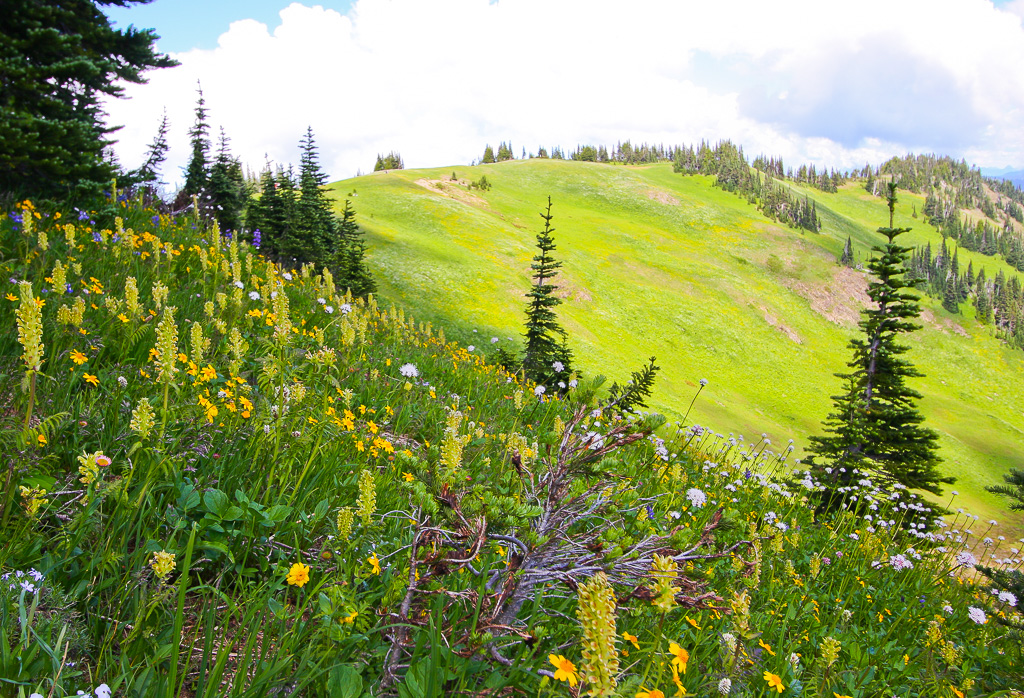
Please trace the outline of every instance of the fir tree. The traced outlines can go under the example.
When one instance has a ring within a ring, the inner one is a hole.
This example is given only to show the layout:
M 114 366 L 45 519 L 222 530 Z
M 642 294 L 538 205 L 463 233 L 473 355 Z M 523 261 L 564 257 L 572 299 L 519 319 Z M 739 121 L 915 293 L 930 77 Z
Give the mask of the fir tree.
M 812 455 L 810 462 L 827 489 L 822 506 L 833 507 L 840 488 L 851 485 L 856 470 L 880 482 L 940 493 L 940 484 L 954 481 L 938 473 L 937 434 L 922 425 L 923 418 L 914 403 L 922 396 L 906 384 L 906 379 L 922 375 L 902 356 L 908 349 L 896 341 L 899 335 L 920 328 L 910 321 L 921 313 L 916 296 L 903 291 L 912 285 L 904 278 L 904 262 L 910 249 L 897 245 L 894 239 L 910 229 L 892 227 L 896 200 L 896 184 L 888 184 L 888 201 L 890 212 L 889 227 L 877 229 L 887 240 L 886 244 L 872 248 L 878 254 L 867 265 L 876 279 L 869 284 L 868 293 L 874 306 L 864 311 L 860 326 L 864 335 L 849 342 L 854 356 L 848 364 L 850 372 L 836 375 L 844 380 L 847 392 L 833 398 L 835 407 L 824 424 L 825 436 L 813 436 L 808 450 Z M 832 467 L 828 475 L 824 469 L 826 464 Z
M 116 171 L 104 153 L 112 141 L 107 137 L 114 129 L 103 124 L 102 99 L 123 95 L 123 82 L 144 83 L 143 72 L 151 68 L 177 65 L 176 61 L 155 51 L 156 36 L 152 30 L 114 28 L 100 6 L 114 4 L 112 0 L 100 3 L 81 0 L 5 0 L 0 28 L 0 191 L 35 198 L 75 195 L 93 196 L 108 186 Z M 116 0 L 122 7 L 134 4 L 133 0 Z
M 487 145 L 484 152 L 482 163 L 486 164 L 490 164 L 495 162 L 495 157 L 494 152 L 491 146 Z
M 182 192 L 187 196 L 200 196 L 205 192 L 209 178 L 209 125 L 207 121 L 207 111 L 201 87 L 199 85 L 197 103 L 195 111 L 196 119 L 195 123 L 189 131 L 192 152 L 186 170 L 186 178 Z
M 847 240 L 844 246 L 840 262 L 844 266 L 849 267 L 853 267 L 853 257 L 852 238 L 848 236 Z
M 350 290 L 354 297 L 365 297 L 376 291 L 375 283 L 366 264 L 365 257 L 366 248 L 363 235 L 355 221 L 355 213 L 349 200 L 346 200 L 341 217 L 337 224 L 339 246 L 335 253 L 335 265 L 337 272 L 336 283 L 341 288 Z
M 127 186 L 136 185 L 152 185 L 157 183 L 159 179 L 159 171 L 160 167 L 166 159 L 166 155 L 169 149 L 167 138 L 169 127 L 169 122 L 165 109 L 157 133 L 153 141 L 148 147 L 146 153 L 146 159 L 140 167 L 129 174 L 123 184 Z
M 547 209 L 541 216 L 545 223 L 543 231 L 536 236 L 538 252 L 531 265 L 533 285 L 527 295 L 525 346 L 522 364 L 526 377 L 552 390 L 572 373 L 572 354 L 566 344 L 566 333 L 559 324 L 553 309 L 562 302 L 554 293 L 557 287 L 551 283 L 562 263 L 555 261 L 551 254 L 556 248 L 553 236 L 551 207 L 552 203 L 549 195 Z
M 320 265 L 328 263 L 335 247 L 337 246 L 335 220 L 331 210 L 331 205 L 323 188 L 326 183 L 327 177 L 320 167 L 312 128 L 308 127 L 307 132 L 300 144 L 302 152 L 300 166 L 299 183 L 300 195 L 297 202 L 296 215 L 296 235 L 301 242 L 302 249 L 296 257 L 304 261 L 310 261 Z
M 237 233 L 242 230 L 243 214 L 247 197 L 246 185 L 240 161 L 231 156 L 228 146 L 228 138 L 221 127 L 218 154 L 210 170 L 208 189 L 210 207 L 212 214 L 218 222 L 222 232 L 233 231 Z

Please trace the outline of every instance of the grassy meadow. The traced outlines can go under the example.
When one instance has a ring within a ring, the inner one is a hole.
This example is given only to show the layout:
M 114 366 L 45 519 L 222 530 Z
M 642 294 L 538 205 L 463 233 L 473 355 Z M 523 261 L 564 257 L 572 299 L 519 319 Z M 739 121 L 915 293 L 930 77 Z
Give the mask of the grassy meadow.
M 525 293 L 540 213 L 551 195 L 565 303 L 557 308 L 582 370 L 621 380 L 653 354 L 662 368 L 652 404 L 673 422 L 684 415 L 700 378 L 710 380 L 688 420 L 753 440 L 765 433 L 776 444 L 793 439 L 798 449 L 818 430 L 841 383 L 833 374 L 844 369 L 864 296 L 865 276 L 834 263 L 849 235 L 860 260 L 882 239 L 873 231 L 889 221 L 885 203 L 851 182 L 835 194 L 793 186 L 816 201 L 824 229 L 818 235 L 773 224 L 742 199 L 712 186 L 712 177 L 677 175 L 668 164 L 638 167 L 553 160 L 519 160 L 483 166 L 390 171 L 334 183 L 332 195 L 339 201 L 350 197 L 366 232 L 383 297 L 408 306 L 483 353 L 519 342 Z M 928 424 L 940 433 L 945 472 L 958 476 L 954 506 L 1003 522 L 1012 538 L 1024 534 L 1024 521 L 983 489 L 1020 462 L 1018 451 L 1024 431 L 1024 414 L 1016 398 L 1024 392 L 1024 353 L 1002 347 L 986 326 L 944 312 L 938 299 L 922 298 L 924 329 L 909 337 L 910 358 L 926 376 L 915 383 Z M 914 228 L 900 243 L 941 245 L 941 236 L 911 212 L 923 208 L 923 197 L 902 191 L 895 225 Z M 973 260 L 976 271 L 1017 273 L 998 259 L 960 250 L 961 265 Z M 483 174 L 493 186 L 486 192 L 466 186 Z
M 1021 557 L 994 544 L 1004 529 L 961 513 L 940 519 L 913 493 L 885 490 L 858 478 L 845 508 L 814 517 L 814 478 L 794 469 L 794 448 L 753 435 L 743 441 L 694 424 L 671 425 L 696 395 L 700 422 L 793 426 L 821 394 L 799 370 L 770 369 L 771 357 L 808 363 L 822 324 L 782 280 L 811 284 L 830 269 L 814 246 L 785 231 L 771 231 L 701 180 L 681 180 L 665 205 L 658 170 L 578 168 L 558 221 L 570 287 L 566 316 L 588 372 L 606 371 L 620 379 L 663 343 L 705 362 L 667 361 L 658 394 L 670 418 L 608 402 L 591 373 L 563 397 L 543 392 L 487 362 L 482 354 L 515 335 L 520 274 L 530 254 L 534 201 L 500 185 L 505 172 L 519 172 L 541 190 L 564 163 L 519 163 L 494 169 L 493 208 L 423 194 L 407 172 L 350 182 L 372 235 L 380 285 L 401 303 L 349 297 L 326 270 L 280 267 L 196 217 L 169 218 L 120 196 L 97 210 L 55 209 L 22 201 L 0 221 L 0 401 L 0 444 L 5 455 L 0 520 L 0 698 L 284 696 L 439 698 L 443 696 L 806 696 L 813 698 L 1020 696 L 1022 647 L 1001 622 L 1022 619 L 1013 594 L 992 594 L 974 565 L 1019 570 Z M 934 331 L 939 352 L 967 354 L 964 339 Z M 656 231 L 666 204 L 678 219 L 672 233 Z M 977 349 L 1011 360 L 979 333 Z M 646 303 L 623 304 L 623 288 Z M 716 254 L 706 244 L 711 233 L 723 243 Z

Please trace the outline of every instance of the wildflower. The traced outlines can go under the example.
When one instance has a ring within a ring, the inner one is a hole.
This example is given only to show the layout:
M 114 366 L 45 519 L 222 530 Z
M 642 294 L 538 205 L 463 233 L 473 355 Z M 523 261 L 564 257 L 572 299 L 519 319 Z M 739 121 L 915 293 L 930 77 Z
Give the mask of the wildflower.
M 155 421 L 155 413 L 152 406 L 147 399 L 141 398 L 138 404 L 132 413 L 130 428 L 142 439 L 146 439 L 154 425 Z
M 987 621 L 987 616 L 981 608 L 970 606 L 968 609 L 968 616 L 975 624 L 985 624 Z
M 660 690 L 655 688 L 648 691 L 645 687 L 641 687 L 641 690 L 635 694 L 635 698 L 665 698 L 665 694 Z
M 636 636 L 631 634 L 627 632 L 623 632 L 622 636 L 626 641 L 631 643 L 637 649 L 639 649 L 638 640 Z
M 615 595 L 605 573 L 600 571 L 585 583 L 579 586 L 577 616 L 581 623 L 583 635 L 583 653 L 582 676 L 591 683 L 591 695 L 609 695 L 617 684 L 616 676 L 619 668 L 618 656 L 615 646 L 617 635 L 615 628 Z
M 673 656 L 671 663 L 673 666 L 678 667 L 685 675 L 689 656 L 688 651 L 673 641 L 669 647 L 669 652 Z
M 943 606 L 942 611 L 948 614 L 952 614 L 954 610 L 952 606 L 947 604 Z
M 162 550 L 153 554 L 150 565 L 155 575 L 161 583 L 165 583 L 167 578 L 176 567 L 175 554 Z
M 309 581 L 309 573 L 310 567 L 298 562 L 292 565 L 286 577 L 286 582 L 291 585 L 302 587 Z
M 1017 597 L 1012 593 L 1008 591 L 1001 591 L 998 595 L 999 601 L 1006 603 L 1012 607 L 1015 607 L 1017 603 Z
M 549 662 L 556 667 L 554 678 L 560 681 L 567 681 L 571 687 L 575 687 L 579 680 L 578 674 L 575 666 L 572 662 L 561 655 L 549 654 Z
M 357 611 L 353 611 L 350 615 L 342 619 L 342 623 L 350 624 L 354 623 L 355 618 L 359 615 Z
M 718 683 L 717 688 L 718 692 L 722 695 L 728 695 L 731 691 L 732 683 L 729 678 L 722 678 Z
M 348 303 L 344 303 L 339 306 L 338 310 L 344 315 L 346 315 L 350 313 L 352 309 L 352 305 Z
M 475 346 L 474 345 L 470 345 L 466 348 L 469 352 L 473 352 L 475 350 Z
M 408 378 L 415 378 L 419 376 L 419 372 L 417 368 L 414 364 L 410 363 L 406 363 L 401 366 L 399 370 L 401 375 Z
M 334 310 L 334 308 L 333 307 L 328 305 L 324 307 L 325 312 L 329 314 L 333 314 Z
M 368 562 L 371 566 L 371 572 L 375 575 L 381 575 L 381 567 L 376 552 L 373 552 L 369 558 L 368 557 Z
M 376 508 L 376 489 L 375 480 L 372 472 L 368 468 L 360 473 L 358 485 L 359 493 L 357 500 L 357 512 L 362 521 L 364 526 L 369 526 L 371 522 L 371 518 Z M 357 444 L 362 445 L 362 441 L 358 441 Z
M 967 551 L 962 551 L 956 555 L 956 561 L 958 565 L 972 567 L 977 564 L 977 561 L 973 554 Z
M 537 385 L 534 390 L 534 394 L 538 397 L 542 395 L 546 392 L 546 388 L 542 385 Z
M 44 352 L 44 345 L 42 341 L 42 314 L 41 307 L 33 295 L 31 283 L 23 281 L 19 283 L 20 297 L 20 303 L 18 308 L 15 312 L 17 321 L 18 333 L 18 340 L 24 348 L 23 356 L 28 374 L 34 374 L 40 370 Z
M 830 667 L 837 661 L 841 647 L 841 643 L 837 640 L 830 636 L 827 636 L 822 642 L 822 659 L 826 662 L 826 666 Z
M 765 643 L 759 639 L 758 643 L 760 647 L 764 649 L 766 652 L 772 656 L 776 656 L 776 653 L 772 649 L 770 644 Z
M 407 472 L 403 472 L 402 477 L 403 475 L 403 479 L 407 482 L 411 482 L 415 479 L 412 473 Z
M 77 350 L 73 350 L 69 356 L 76 365 L 81 365 L 88 361 L 88 358 L 82 353 Z
M 117 381 L 119 385 L 122 389 L 127 387 L 128 383 L 127 379 L 123 376 L 118 376 Z
M 554 371 L 559 373 L 564 370 L 564 364 L 560 361 L 553 361 L 552 367 Z
M 686 496 L 687 498 L 695 508 L 701 508 L 707 503 L 707 497 L 704 492 L 697 488 L 691 488 L 687 490 Z
M 35 488 L 30 488 L 23 486 L 19 486 L 19 493 L 23 500 L 23 506 L 27 516 L 31 519 L 35 518 L 40 508 L 50 502 L 43 496 L 48 493 L 45 489 Z
M 651 568 L 651 576 L 655 579 L 654 590 L 656 596 L 652 601 L 653 605 L 663 612 L 669 612 L 676 607 L 675 595 L 682 589 L 673 585 L 678 575 L 678 565 L 671 557 L 664 557 L 656 553 Z
M 784 691 L 785 687 L 781 679 L 778 675 L 765 671 L 763 675 L 763 678 L 768 684 L 769 689 L 774 688 L 781 694 Z

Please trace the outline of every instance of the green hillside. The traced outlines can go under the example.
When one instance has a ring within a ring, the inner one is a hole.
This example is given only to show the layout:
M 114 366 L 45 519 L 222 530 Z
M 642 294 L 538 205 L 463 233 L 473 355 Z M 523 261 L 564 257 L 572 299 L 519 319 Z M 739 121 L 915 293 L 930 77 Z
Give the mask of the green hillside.
M 394 171 L 339 182 L 331 186 L 338 201 L 351 197 L 368 236 L 382 296 L 416 308 L 417 316 L 441 324 L 479 352 L 518 343 L 528 271 L 542 206 L 552 197 L 558 260 L 563 260 L 561 317 L 582 370 L 620 380 L 652 354 L 663 368 L 651 406 L 675 420 L 682 418 L 702 377 L 710 381 L 687 420 L 755 440 L 764 432 L 776 446 L 794 438 L 798 456 L 807 436 L 817 432 L 841 383 L 832 374 L 843 369 L 864 297 L 865 275 L 834 263 L 848 234 L 860 260 L 882 238 L 873 231 L 888 220 L 884 203 L 853 182 L 834 194 L 793 186 L 816 201 L 824 229 L 819 235 L 775 225 L 740 198 L 712 186 L 713 177 L 677 175 L 668 164 L 638 167 L 553 160 L 525 160 L 473 167 L 446 168 Z M 945 313 L 937 299 L 922 298 L 924 329 L 910 337 L 911 359 L 927 376 L 917 382 L 928 424 L 940 432 L 945 471 L 958 477 L 956 507 L 964 507 L 984 518 L 1009 519 L 1000 502 L 982 489 L 1020 461 L 1015 455 L 1024 427 L 1024 413 L 1014 403 L 1024 387 L 1024 354 L 1001 345 L 984 325 Z M 938 233 L 910 211 L 923 209 L 923 197 L 903 192 L 895 225 L 915 228 L 900 241 L 908 245 L 942 242 Z M 961 266 L 973 260 L 976 271 L 1017 273 L 1001 261 L 961 249 Z M 484 174 L 494 187 L 486 192 L 466 186 Z

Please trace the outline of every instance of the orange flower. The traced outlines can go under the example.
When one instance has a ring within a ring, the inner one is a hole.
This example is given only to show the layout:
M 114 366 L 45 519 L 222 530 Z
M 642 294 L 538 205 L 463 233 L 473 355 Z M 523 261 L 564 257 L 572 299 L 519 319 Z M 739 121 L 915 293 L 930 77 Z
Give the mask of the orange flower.
M 665 694 L 657 688 L 649 690 L 644 689 L 646 688 L 641 687 L 641 691 L 636 693 L 635 696 L 637 698 L 665 698 Z
M 781 694 L 785 688 L 780 676 L 766 671 L 763 673 L 763 678 L 768 684 L 769 689 L 774 688 Z
M 685 675 L 689 655 L 688 651 L 683 648 L 675 642 L 670 643 L 669 652 L 673 655 L 673 659 L 671 661 L 672 665 L 677 666 Z
M 571 687 L 575 687 L 579 680 L 578 674 L 575 666 L 572 662 L 561 655 L 549 654 L 549 662 L 556 667 L 554 678 L 560 681 L 567 681 Z

